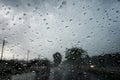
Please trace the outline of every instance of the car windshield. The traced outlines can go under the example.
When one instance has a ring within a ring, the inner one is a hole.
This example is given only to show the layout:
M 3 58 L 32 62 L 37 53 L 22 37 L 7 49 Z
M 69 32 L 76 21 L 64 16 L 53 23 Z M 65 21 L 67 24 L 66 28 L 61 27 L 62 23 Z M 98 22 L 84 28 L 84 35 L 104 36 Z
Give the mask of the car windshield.
M 0 80 L 120 80 L 120 0 L 0 0 Z

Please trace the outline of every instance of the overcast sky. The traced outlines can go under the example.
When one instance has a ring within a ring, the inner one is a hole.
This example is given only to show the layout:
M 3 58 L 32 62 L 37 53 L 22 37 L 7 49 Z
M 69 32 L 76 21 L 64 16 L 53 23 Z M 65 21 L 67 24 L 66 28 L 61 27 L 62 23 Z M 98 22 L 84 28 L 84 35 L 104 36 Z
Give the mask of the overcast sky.
M 4 58 L 10 59 L 14 57 L 15 58 L 22 59 L 26 59 L 26 54 L 29 49 L 30 55 L 30 59 L 35 58 L 40 54 L 41 56 L 52 60 L 52 54 L 58 51 L 59 52 L 60 52 L 64 57 L 66 48 L 69 48 L 77 46 L 77 47 L 81 47 L 86 50 L 90 56 L 105 53 L 117 52 L 120 51 L 120 0 L 0 0 L 0 46 L 2 46 L 2 40 L 6 39 L 6 42 L 4 52 Z

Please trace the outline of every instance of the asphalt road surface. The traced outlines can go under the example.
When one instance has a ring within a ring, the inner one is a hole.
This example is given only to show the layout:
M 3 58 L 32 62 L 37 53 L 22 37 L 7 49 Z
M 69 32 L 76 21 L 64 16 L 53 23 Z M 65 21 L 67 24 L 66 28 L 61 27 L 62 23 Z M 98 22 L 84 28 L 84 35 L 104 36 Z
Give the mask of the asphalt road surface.
M 100 76 L 90 73 L 86 71 L 81 71 L 83 72 L 76 77 L 76 74 L 68 71 L 70 70 L 66 68 L 67 69 L 62 69 L 55 67 L 57 68 L 51 68 L 50 75 L 48 80 L 109 80 L 104 78 L 103 78 Z M 35 72 L 31 72 L 31 73 L 22 74 L 20 75 L 16 75 L 12 76 L 12 79 L 10 80 L 36 80 L 35 77 L 35 75 L 36 77 Z
M 68 71 L 70 70 L 61 69 L 57 68 L 53 68 L 51 69 L 50 78 L 48 79 L 53 80 L 107 80 L 109 79 L 102 78 L 102 77 L 91 73 L 86 71 L 82 71 L 80 75 L 78 75 L 78 79 L 75 75 L 77 75 L 73 73 L 73 74 Z M 76 77 L 73 79 L 71 78 Z

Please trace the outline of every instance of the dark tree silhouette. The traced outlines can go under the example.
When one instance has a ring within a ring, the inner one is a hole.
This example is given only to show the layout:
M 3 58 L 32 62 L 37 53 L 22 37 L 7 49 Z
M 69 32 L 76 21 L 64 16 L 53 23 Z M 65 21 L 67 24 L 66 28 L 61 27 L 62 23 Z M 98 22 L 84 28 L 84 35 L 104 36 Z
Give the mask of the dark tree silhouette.
M 77 47 L 73 47 L 71 48 L 66 50 L 66 53 L 65 58 L 68 60 L 66 60 L 68 67 L 67 65 L 68 69 L 68 73 L 66 75 L 65 80 L 83 80 L 81 79 L 82 71 L 81 65 L 84 64 L 84 58 L 86 57 L 87 53 L 84 49 Z
M 72 47 L 74 48 L 68 49 L 66 50 L 66 54 L 65 58 L 70 62 L 78 61 L 82 61 L 82 59 L 87 55 L 84 53 L 87 53 L 84 49 L 76 47 Z
M 57 66 L 61 63 L 62 59 L 62 55 L 58 52 L 57 52 L 53 54 L 54 62 L 55 66 Z
M 104 67 L 111 66 L 120 67 L 120 52 L 116 52 L 114 53 L 110 53 L 102 55 L 92 56 L 91 59 L 92 63 L 96 65 L 98 67 Z

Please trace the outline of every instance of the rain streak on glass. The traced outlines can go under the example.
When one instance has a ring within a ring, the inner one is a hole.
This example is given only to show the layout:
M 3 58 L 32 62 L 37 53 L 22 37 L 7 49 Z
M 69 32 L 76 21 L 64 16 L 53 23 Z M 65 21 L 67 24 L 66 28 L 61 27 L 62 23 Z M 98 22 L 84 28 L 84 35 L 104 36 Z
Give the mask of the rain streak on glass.
M 0 0 L 0 80 L 120 80 L 120 22 L 120 0 Z

